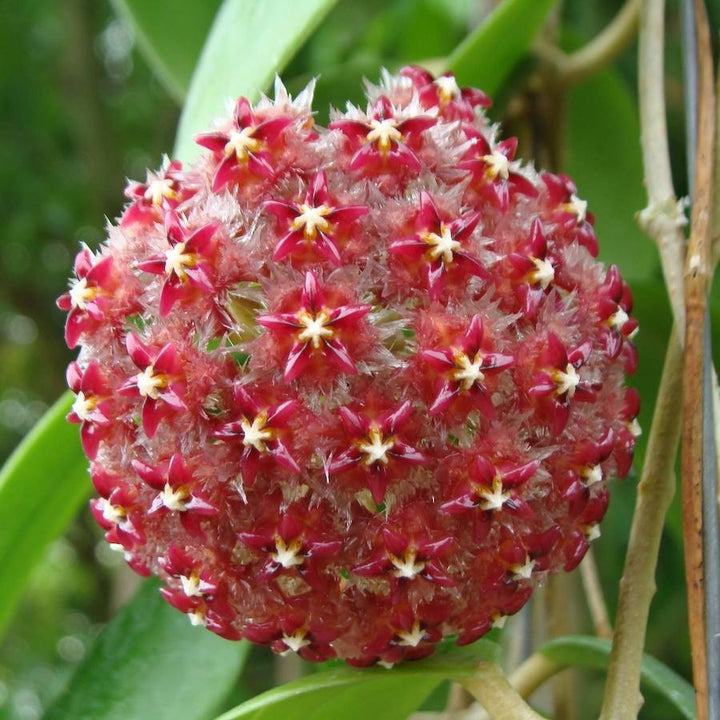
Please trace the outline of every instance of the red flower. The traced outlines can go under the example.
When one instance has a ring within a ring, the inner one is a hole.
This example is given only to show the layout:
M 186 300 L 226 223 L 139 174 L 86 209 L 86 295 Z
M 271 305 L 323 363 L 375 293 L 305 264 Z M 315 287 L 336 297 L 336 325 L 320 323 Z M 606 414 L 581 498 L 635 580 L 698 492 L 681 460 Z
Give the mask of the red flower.
M 354 152 L 349 165 L 351 170 L 374 172 L 383 172 L 389 170 L 406 169 L 414 173 L 420 172 L 421 163 L 416 151 L 420 146 L 423 133 L 438 121 L 434 116 L 418 116 L 401 119 L 389 99 L 382 94 L 377 100 L 364 118 L 357 120 L 344 119 L 331 122 L 329 127 L 344 134 L 350 142 Z
M 629 473 L 632 463 L 634 450 L 638 437 L 642 434 L 642 430 L 637 420 L 640 410 L 640 396 L 635 388 L 626 388 L 620 416 L 623 422 L 622 428 L 617 433 L 614 454 L 616 462 L 618 477 L 623 478 Z
M 154 351 L 140 341 L 134 333 L 129 333 L 126 338 L 127 351 L 135 364 L 141 371 L 124 382 L 117 391 L 122 395 L 143 397 L 142 424 L 147 437 L 154 437 L 160 423 L 171 414 L 188 410 L 184 399 L 186 388 L 186 384 L 182 376 L 182 366 L 178 357 L 176 346 L 172 343 L 165 344 L 159 351 Z
M 220 161 L 215 170 L 212 182 L 212 191 L 218 193 L 230 183 L 239 181 L 244 173 L 264 178 L 271 179 L 276 175 L 272 163 L 272 146 L 277 144 L 284 129 L 293 122 L 292 118 L 281 116 L 259 121 L 246 98 L 240 98 L 236 104 L 230 130 L 201 134 L 195 139 L 198 144 L 212 151 Z
M 337 242 L 340 237 L 348 231 L 350 225 L 368 212 L 369 208 L 363 205 L 347 206 L 334 206 L 328 192 L 325 173 L 320 171 L 308 187 L 304 202 L 300 204 L 274 200 L 265 201 L 263 205 L 264 209 L 286 223 L 287 229 L 278 242 L 273 253 L 273 260 L 280 261 L 291 255 L 302 255 L 311 251 L 335 265 L 340 265 L 342 261 Z
M 179 580 L 181 590 L 186 597 L 212 597 L 218 590 L 218 584 L 210 575 L 208 571 L 202 569 L 202 565 L 188 552 L 175 545 L 171 545 L 166 555 L 158 559 L 160 566 L 171 576 Z
M 218 510 L 203 497 L 202 490 L 197 487 L 198 483 L 192 472 L 185 464 L 180 453 L 175 453 L 168 461 L 154 467 L 134 458 L 131 466 L 144 482 L 153 489 L 159 491 L 152 501 L 147 514 L 162 516 L 172 513 L 178 513 L 183 526 L 187 532 L 194 536 L 202 535 L 202 519 L 218 514 Z
M 632 294 L 629 287 L 623 280 L 617 266 L 612 265 L 608 268 L 605 280 L 600 289 L 597 301 L 597 310 L 599 318 L 604 327 L 603 338 L 605 352 L 611 358 L 617 357 L 623 348 L 623 340 L 632 338 L 637 331 L 638 323 L 636 319 L 630 317 L 633 304 Z M 626 371 L 631 375 L 630 370 L 626 367 Z
M 175 208 L 192 194 L 181 185 L 182 173 L 182 162 L 175 160 L 171 162 L 165 157 L 164 167 L 158 172 L 147 171 L 147 179 L 145 183 L 130 181 L 125 190 L 125 196 L 134 202 L 123 213 L 120 225 L 125 226 L 138 222 L 150 225 L 160 221 L 167 210 Z
M 472 146 L 458 166 L 472 174 L 471 185 L 482 197 L 486 198 L 502 212 L 506 211 L 514 195 L 518 194 L 533 197 L 538 195 L 537 189 L 532 181 L 524 175 L 519 164 L 514 160 L 517 147 L 517 138 L 510 138 L 492 146 L 483 134 L 474 125 L 464 124 L 463 129 Z
M 566 242 L 576 241 L 585 247 L 593 257 L 597 257 L 599 249 L 597 237 L 594 228 L 594 215 L 587 211 L 587 202 L 578 197 L 576 184 L 567 175 L 556 175 L 549 173 L 543 173 L 542 178 L 548 192 L 548 206 L 550 210 L 550 218 L 559 224 Z
M 292 345 L 287 356 L 284 369 L 284 379 L 289 382 L 303 373 L 313 359 L 322 358 L 342 372 L 348 374 L 355 374 L 357 370 L 353 358 L 344 341 L 344 337 L 350 337 L 371 310 L 371 306 L 359 304 L 327 307 L 325 303 L 325 292 L 318 282 L 313 272 L 307 271 L 305 278 L 298 311 L 293 313 L 287 312 L 263 315 L 257 318 L 257 322 L 276 336 L 292 339 Z
M 394 477 L 403 472 L 402 467 L 405 463 L 420 464 L 427 462 L 427 456 L 399 438 L 397 434 L 400 429 L 408 420 L 412 413 L 412 406 L 408 401 L 398 407 L 373 416 L 362 414 L 348 407 L 339 407 L 338 413 L 349 443 L 342 451 L 331 459 L 328 469 L 330 475 L 342 473 L 351 470 L 360 474 L 363 483 L 369 488 L 375 502 L 379 504 L 383 502 L 388 484 Z
M 243 385 L 236 385 L 233 389 L 234 406 L 241 413 L 239 418 L 223 425 L 213 433 L 214 437 L 221 440 L 240 443 L 243 447 L 240 462 L 243 484 L 252 487 L 260 467 L 274 462 L 293 473 L 300 473 L 300 469 L 284 442 L 283 437 L 286 432 L 288 421 L 296 410 L 297 402 L 291 399 L 274 405 L 267 405 L 263 399 L 268 395 L 263 389 L 258 389 L 253 396 Z M 262 402 L 258 398 L 263 397 Z
M 75 279 L 71 282 L 69 291 L 58 298 L 57 305 L 61 310 L 69 311 L 65 328 L 65 342 L 71 350 L 79 344 L 81 335 L 86 332 L 92 332 L 103 324 L 113 289 L 113 257 L 109 255 L 100 259 L 96 258 L 86 246 L 76 256 L 74 266 Z
M 464 245 L 471 237 L 480 219 L 479 212 L 469 212 L 449 222 L 443 220 L 437 207 L 429 193 L 422 191 L 420 197 L 420 208 L 415 220 L 416 234 L 390 243 L 389 250 L 404 263 L 410 263 L 422 273 L 431 300 L 439 299 L 443 291 L 451 285 L 464 290 L 464 286 L 460 281 L 463 276 L 474 275 L 483 278 L 489 277 L 487 271 L 476 257 L 467 250 Z
M 208 224 L 192 231 L 180 223 L 179 217 L 173 210 L 165 214 L 165 230 L 170 248 L 163 253 L 156 254 L 138 263 L 136 267 L 146 272 L 165 276 L 160 297 L 159 310 L 163 317 L 169 313 L 176 302 L 194 297 L 198 291 L 210 295 L 215 289 L 212 278 L 215 249 L 215 238 L 218 228 L 218 223 Z
M 100 441 L 105 437 L 112 426 L 112 391 L 103 377 L 97 362 L 90 362 L 83 372 L 78 362 L 73 362 L 67 367 L 67 384 L 76 395 L 71 411 L 67 416 L 67 421 L 81 424 L 81 439 L 84 451 L 90 459 L 94 460 L 97 454 Z
M 495 413 L 488 386 L 484 383 L 486 374 L 493 374 L 510 366 L 515 361 L 512 356 L 483 350 L 483 324 L 480 316 L 474 315 L 463 336 L 449 348 L 426 349 L 420 352 L 421 359 L 434 371 L 444 376 L 434 399 L 428 410 L 429 414 L 435 415 L 447 409 L 459 395 L 470 393 L 473 401 L 487 418 L 493 418 Z

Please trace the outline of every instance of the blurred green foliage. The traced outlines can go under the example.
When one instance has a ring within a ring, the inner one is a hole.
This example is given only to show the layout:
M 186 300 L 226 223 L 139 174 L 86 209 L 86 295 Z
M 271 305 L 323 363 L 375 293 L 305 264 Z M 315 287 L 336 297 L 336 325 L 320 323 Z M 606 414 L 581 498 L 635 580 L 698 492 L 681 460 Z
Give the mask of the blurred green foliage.
M 0 200 L 4 222 L 0 261 L 4 273 L 0 293 L 0 457 L 4 457 L 64 388 L 64 367 L 71 357 L 62 344 L 62 314 L 54 308 L 54 299 L 63 291 L 78 242 L 96 246 L 104 236 L 104 216 L 114 217 L 122 207 L 125 176 L 143 180 L 146 167 L 158 167 L 162 153 L 172 147 L 179 109 L 137 51 L 132 31 L 112 13 L 109 3 L 92 0 L 0 2 L 0 149 Z M 0 720 L 34 720 L 39 718 L 133 583 L 106 549 L 85 513 L 35 571 L 18 616 L 0 648 Z M 632 48 L 621 57 L 609 74 L 580 88 L 571 99 L 566 158 L 593 210 L 601 208 L 600 231 L 607 262 L 617 262 L 635 278 L 636 313 L 642 325 L 638 341 L 642 369 L 635 381 L 643 396 L 642 424 L 648 428 L 670 322 L 662 281 L 648 241 L 631 227 L 629 214 L 644 201 L 635 164 L 621 216 L 611 215 L 618 183 L 612 168 L 627 182 L 626 147 L 632 151 L 633 135 L 628 132 L 635 100 L 636 73 Z M 361 98 L 360 78 L 376 79 L 378 68 L 441 58 L 450 53 L 494 3 L 488 0 L 341 0 L 288 65 L 284 75 L 292 91 L 319 74 L 317 107 Z M 685 605 L 679 513 L 676 501 L 666 528 L 658 571 L 658 593 L 652 609 L 647 650 L 687 677 L 690 671 Z M 635 479 L 615 483 L 611 506 L 597 550 L 603 584 L 613 613 L 635 495 Z M 678 193 L 686 193 L 679 30 L 675 5 L 671 1 L 668 25 L 668 98 L 672 153 Z M 564 26 L 580 43 L 595 34 L 618 10 L 622 0 L 589 0 L 564 3 Z M 255 649 L 248 672 L 227 707 L 270 686 L 270 660 L 265 652 Z M 623 111 L 622 137 L 592 109 L 593 83 Z M 522 65 L 499 95 L 491 116 L 499 121 L 533 64 Z M 596 706 L 603 686 L 600 675 L 584 675 L 583 696 L 590 714 Z M 674 714 L 651 692 L 641 717 L 672 720 Z M 636 251 L 612 254 L 630 243 L 646 243 Z M 715 328 L 720 326 L 720 301 L 714 297 Z M 720 1 L 712 2 L 711 13 L 719 18 Z M 533 147 L 527 144 L 520 152 L 528 157 Z M 633 260 L 643 264 L 638 269 L 628 267 Z

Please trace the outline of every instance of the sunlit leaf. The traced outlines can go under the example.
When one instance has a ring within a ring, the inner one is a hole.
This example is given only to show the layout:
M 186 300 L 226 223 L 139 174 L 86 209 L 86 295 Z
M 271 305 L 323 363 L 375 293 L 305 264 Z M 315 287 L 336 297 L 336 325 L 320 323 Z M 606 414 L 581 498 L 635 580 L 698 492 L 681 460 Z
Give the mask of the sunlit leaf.
M 447 679 L 461 679 L 469 676 L 481 660 L 497 660 L 498 646 L 489 641 L 480 641 L 465 648 L 442 648 L 429 660 L 402 664 L 389 671 L 377 667 L 361 670 L 345 667 L 313 675 L 275 688 L 246 702 L 221 716 L 218 720 L 341 720 L 405 720 L 441 682 Z
M 448 58 L 446 63 L 447 69 L 452 70 L 460 83 L 475 85 L 491 95 L 496 93 L 517 64 L 527 52 L 556 0 L 506 0 L 497 6 L 484 22 L 467 37 Z
M 146 581 L 132 601 L 116 615 L 99 636 L 91 651 L 73 676 L 66 691 L 44 716 L 45 720 L 204 720 L 219 707 L 239 675 L 249 650 L 248 643 L 223 640 L 205 629 L 191 626 L 186 617 L 163 601 L 159 595 L 157 580 Z
M 608 669 L 611 641 L 589 636 L 567 636 L 553 639 L 539 648 L 540 652 L 550 660 L 563 666 L 567 666 L 600 669 Z M 685 720 L 695 720 L 695 697 L 693 687 L 684 679 L 657 659 L 645 654 L 642 661 L 641 680 L 644 686 L 650 687 L 670 702 Z
M 127 22 L 135 34 L 139 48 L 154 71 L 174 98 L 180 101 L 184 98 L 190 84 L 192 74 L 214 17 L 220 4 L 220 0 L 208 0 L 180 3 L 176 0 L 110 0 L 119 16 Z
M 188 161 L 195 155 L 194 135 L 212 124 L 213 119 L 223 114 L 226 100 L 243 95 L 255 101 L 261 92 L 267 89 L 275 74 L 281 71 L 313 30 L 332 7 L 337 0 L 276 0 L 269 2 L 262 0 L 225 0 L 218 13 L 194 74 L 178 130 L 176 155 Z
M 69 425 L 65 419 L 75 396 L 67 392 L 58 400 L 14 451 L 0 472 L 0 633 L 4 629 L 21 596 L 33 567 L 41 560 L 50 542 L 62 534 L 91 490 L 87 467 L 87 460 L 81 450 L 77 425 Z

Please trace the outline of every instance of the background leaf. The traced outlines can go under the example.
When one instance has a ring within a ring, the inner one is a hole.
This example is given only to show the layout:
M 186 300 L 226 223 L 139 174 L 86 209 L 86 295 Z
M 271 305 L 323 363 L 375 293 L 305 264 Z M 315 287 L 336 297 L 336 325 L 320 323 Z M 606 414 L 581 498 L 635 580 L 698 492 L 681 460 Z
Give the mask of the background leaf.
M 119 612 L 100 634 L 90 653 L 74 675 L 66 691 L 44 716 L 44 720 L 205 720 L 219 705 L 226 696 L 239 675 L 250 647 L 247 643 L 224 640 L 204 629 L 191 626 L 186 616 L 164 602 L 158 593 L 159 584 L 155 579 L 146 581 L 132 601 Z
M 194 136 L 212 123 L 213 119 L 223 113 L 225 100 L 243 95 L 253 101 L 267 88 L 275 74 L 283 69 L 294 54 L 335 3 L 337 0 L 273 0 L 225 0 L 217 15 L 194 75 L 178 128 L 176 155 L 190 161 L 196 153 Z
M 554 639 L 540 647 L 539 651 L 550 660 L 563 666 L 603 669 L 608 667 L 611 642 L 607 640 L 588 636 L 567 636 Z M 641 679 L 644 686 L 650 687 L 668 700 L 681 714 L 687 720 L 695 720 L 695 697 L 693 687 L 684 679 L 657 659 L 645 654 L 642 662 Z
M 555 0 L 507 0 L 496 7 L 486 20 L 461 43 L 446 61 L 447 69 L 453 71 L 460 83 L 476 85 L 492 96 L 498 91 L 513 69 L 526 53 L 550 10 L 555 5 Z
M 177 0 L 111 0 L 114 9 L 131 27 L 137 39 L 138 46 L 151 67 L 173 97 L 180 102 L 185 97 L 196 64 L 214 17 L 220 4 L 220 0 L 204 0 L 179 4 Z
M 389 671 L 376 667 L 360 670 L 345 667 L 313 675 L 273 689 L 246 702 L 221 716 L 217 720 L 356 720 L 405 720 L 441 682 L 449 678 L 458 679 L 470 675 L 481 660 L 497 660 L 498 646 L 493 642 L 482 640 L 464 648 L 442 647 L 429 660 L 402 664 Z
M 91 489 L 87 468 L 87 461 L 81 450 L 77 425 L 66 423 L 65 416 L 69 411 L 75 396 L 68 392 L 58 400 L 14 451 L 0 472 L 0 634 L 3 631 L 21 596 L 33 567 L 41 559 L 49 544 L 65 530 Z

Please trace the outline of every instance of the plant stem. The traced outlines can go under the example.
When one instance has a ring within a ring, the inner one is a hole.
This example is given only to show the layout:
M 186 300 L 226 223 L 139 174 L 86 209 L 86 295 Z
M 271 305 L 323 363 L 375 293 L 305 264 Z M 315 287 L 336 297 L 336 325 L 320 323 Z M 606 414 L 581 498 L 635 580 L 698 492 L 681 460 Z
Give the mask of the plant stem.
M 542 716 L 537 713 L 526 703 L 518 692 L 510 683 L 497 665 L 487 662 L 483 662 L 477 668 L 473 676 L 462 681 L 463 686 L 481 703 L 493 720 L 543 720 Z
M 596 635 L 602 638 L 612 638 L 612 627 L 610 622 L 592 546 L 590 547 L 580 566 L 582 582 Z
M 620 591 L 613 643 L 600 720 L 635 720 L 642 701 L 639 691 L 641 663 L 650 604 L 655 591 L 655 571 L 665 515 L 675 492 L 674 466 L 680 434 L 680 426 L 677 420 L 678 410 L 681 406 L 683 353 L 677 330 L 672 329 L 646 452 L 646 458 L 638 488 L 636 504 Z
M 625 4 L 609 24 L 594 38 L 583 47 L 569 54 L 564 53 L 556 47 L 541 47 L 541 53 L 555 68 L 558 82 L 565 85 L 575 83 L 595 73 L 607 66 L 626 48 L 635 36 L 637 30 L 641 0 L 626 0 Z
M 551 679 L 554 675 L 563 670 L 565 666 L 553 662 L 541 653 L 534 653 L 511 674 L 509 681 L 521 696 L 525 698 L 529 697 L 548 680 Z
M 639 81 L 641 136 L 643 154 L 645 182 L 648 194 L 648 206 L 638 214 L 638 221 L 645 231 L 656 240 L 675 322 L 678 328 L 680 338 L 684 338 L 684 315 L 682 267 L 684 263 L 684 237 L 682 229 L 686 223 L 683 212 L 683 204 L 678 202 L 673 189 L 668 144 L 665 111 L 664 80 L 664 0 L 642 0 L 640 14 L 639 53 Z
M 707 309 L 707 294 L 710 271 L 710 225 L 712 216 L 715 119 L 713 65 L 709 26 L 702 0 L 695 0 L 695 16 L 698 52 L 698 107 L 697 144 L 691 230 L 685 273 L 686 318 L 682 455 L 682 493 L 685 564 L 694 683 L 696 693 L 698 720 L 708 720 L 708 710 L 705 576 L 703 546 L 703 412 L 713 410 L 704 408 L 703 384 L 697 380 L 703 377 L 704 365 L 705 322 Z

